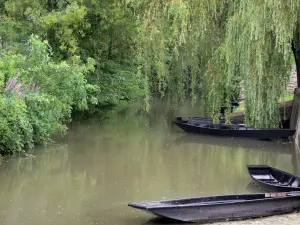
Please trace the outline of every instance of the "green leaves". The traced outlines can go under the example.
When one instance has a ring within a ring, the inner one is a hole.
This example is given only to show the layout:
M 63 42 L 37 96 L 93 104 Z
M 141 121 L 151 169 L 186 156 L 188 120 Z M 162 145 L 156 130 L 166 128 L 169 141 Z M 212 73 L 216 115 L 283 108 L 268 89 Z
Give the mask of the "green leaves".
M 71 55 L 76 53 L 78 48 L 78 41 L 75 33 L 79 32 L 81 28 L 82 24 L 87 13 L 87 8 L 83 6 L 78 5 L 77 2 L 73 2 L 65 7 L 59 11 L 53 11 L 44 15 L 40 18 L 40 22 L 43 29 L 47 32 L 51 30 L 53 32 L 54 36 L 53 35 L 54 40 L 50 40 L 51 42 L 56 41 L 56 45 L 59 44 L 59 49 L 63 51 L 69 52 Z
M 200 94 L 206 106 L 206 112 L 218 121 L 220 110 L 220 106 L 225 103 L 229 103 L 236 95 L 239 89 L 244 89 L 246 109 L 246 124 L 258 127 L 274 127 L 278 126 L 279 117 L 278 108 L 279 97 L 284 90 L 289 79 L 291 47 L 292 39 L 299 40 L 300 8 L 300 2 L 295 0 L 283 1 L 272 0 L 268 1 L 249 1 L 243 0 L 231 1 L 223 0 L 218 2 L 214 0 L 205 1 L 185 0 L 179 1 L 163 0 L 165 1 L 155 0 L 151 1 L 134 1 L 143 9 L 139 15 L 141 26 L 139 40 L 139 58 L 142 65 L 142 70 L 146 77 L 147 87 L 151 87 L 149 95 L 161 92 L 162 97 L 166 91 L 176 99 L 183 101 L 188 94 L 194 102 Z M 300 50 L 300 46 L 298 43 L 296 48 Z
M 65 134 L 66 130 L 67 129 L 65 125 L 62 125 L 63 115 L 64 115 L 63 111 L 63 107 L 59 107 L 60 104 L 55 97 L 48 95 L 44 94 L 34 95 L 26 95 L 25 101 L 27 106 L 28 112 L 28 120 L 32 126 L 33 132 L 33 142 L 36 144 L 43 144 L 47 143 L 50 139 L 50 135 L 54 133 L 61 134 Z
M 82 62 L 78 56 L 74 56 L 69 62 L 64 61 L 58 62 L 54 62 L 49 53 L 51 50 L 46 42 L 41 41 L 37 36 L 32 36 L 24 46 L 20 53 L 7 53 L 0 59 L 0 68 L 6 80 L 18 71 L 22 72 L 20 78 L 26 83 L 36 82 L 40 88 L 39 93 L 24 92 L 24 100 L 19 98 L 15 95 L 0 95 L 0 100 L 1 110 L 0 114 L 3 119 L 0 125 L 2 140 L 0 147 L 5 152 L 17 151 L 32 148 L 34 144 L 46 144 L 49 140 L 49 136 L 54 133 L 64 134 L 66 130 L 65 123 L 71 119 L 71 113 L 72 109 L 86 109 L 88 98 L 86 90 L 86 81 L 85 74 L 93 69 L 94 60 L 89 59 L 87 65 Z
M 135 68 L 125 63 L 116 63 L 111 61 L 102 65 L 96 72 L 94 76 L 90 77 L 89 82 L 98 85 L 91 88 L 90 86 L 89 91 L 91 93 L 95 93 L 94 98 L 95 96 L 100 107 L 111 106 L 117 106 L 123 102 L 131 102 L 136 100 L 142 96 L 142 90 L 140 86 L 140 81 L 136 75 Z
M 6 98 L 1 96 L 0 99 L 0 114 L 1 118 L 0 125 L 0 154 L 3 153 L 21 152 L 25 149 L 33 148 L 33 130 L 28 118 L 27 113 L 27 107 L 23 101 L 13 97 Z
M 71 111 L 98 111 L 106 107 L 125 105 L 130 101 L 134 101 L 142 96 L 141 76 L 137 76 L 136 45 L 138 26 L 135 15 L 135 5 L 131 2 L 128 6 L 126 1 L 112 0 L 97 1 L 91 0 L 76 0 L 72 1 L 66 0 L 8 0 L 0 4 L 1 19 L 0 24 L 0 49 L 1 53 L 0 66 L 0 97 L 4 99 L 8 96 L 2 96 L 2 90 L 9 78 L 20 72 L 25 84 L 32 80 L 37 83 L 41 91 L 35 96 L 26 93 L 23 99 L 26 110 L 24 114 L 25 121 L 30 122 L 32 138 L 28 138 L 30 143 L 47 143 L 50 134 L 65 131 L 64 124 L 71 121 Z M 21 149 L 25 146 L 22 138 L 12 145 L 4 139 L 3 146 L 12 146 L 8 149 Z M 13 139 L 18 132 L 3 131 L 4 134 Z M 19 110 L 15 110 L 6 116 L 12 116 Z M 10 124 L 8 123 L 2 128 L 9 129 Z

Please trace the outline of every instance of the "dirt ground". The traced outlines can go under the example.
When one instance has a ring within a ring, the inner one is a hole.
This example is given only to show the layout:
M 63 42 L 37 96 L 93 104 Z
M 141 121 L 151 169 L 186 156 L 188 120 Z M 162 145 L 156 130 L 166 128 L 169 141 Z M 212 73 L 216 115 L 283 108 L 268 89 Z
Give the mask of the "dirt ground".
M 294 213 L 292 214 L 287 214 L 276 216 L 262 218 L 249 220 L 237 221 L 229 222 L 217 223 L 211 224 L 214 225 L 296 225 L 300 224 L 300 213 Z

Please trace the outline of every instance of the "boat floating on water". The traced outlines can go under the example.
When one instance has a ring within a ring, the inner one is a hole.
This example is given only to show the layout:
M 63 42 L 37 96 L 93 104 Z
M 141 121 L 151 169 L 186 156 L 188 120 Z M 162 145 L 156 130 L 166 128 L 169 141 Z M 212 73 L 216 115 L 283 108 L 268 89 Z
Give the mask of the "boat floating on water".
M 281 170 L 271 167 L 267 165 L 249 165 L 247 166 L 249 174 L 251 177 L 254 183 L 262 189 L 269 191 L 277 191 L 281 192 L 296 191 L 300 191 L 300 177 Z
M 190 117 L 189 120 L 183 120 L 182 117 L 177 117 L 173 122 L 182 129 L 187 132 L 193 133 L 197 133 L 207 135 L 219 136 L 236 137 L 243 137 L 260 139 L 265 140 L 286 139 L 295 134 L 295 129 L 290 129 L 268 128 L 255 128 L 247 127 L 243 124 L 238 123 L 241 121 L 231 121 L 231 124 L 225 124 L 225 120 L 221 120 L 219 124 L 214 124 L 210 118 L 202 117 Z
M 159 201 L 135 203 L 128 204 L 128 206 L 162 217 L 185 222 L 210 222 L 226 220 L 248 219 L 286 213 L 290 213 L 300 209 L 300 192 L 280 192 L 278 193 L 247 194 L 237 195 L 225 195 L 182 199 L 163 201 Z

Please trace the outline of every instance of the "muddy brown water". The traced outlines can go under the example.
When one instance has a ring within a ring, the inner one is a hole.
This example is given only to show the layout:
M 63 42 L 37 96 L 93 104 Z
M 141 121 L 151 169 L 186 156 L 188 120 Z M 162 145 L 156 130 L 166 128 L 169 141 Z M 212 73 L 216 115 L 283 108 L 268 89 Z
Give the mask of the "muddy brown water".
M 152 220 L 154 217 L 143 212 L 135 210 L 126 205 L 131 202 L 147 201 L 221 194 L 260 192 L 259 190 L 248 187 L 250 180 L 245 165 L 250 164 L 267 164 L 299 175 L 291 144 L 242 139 L 218 138 L 213 137 L 188 135 L 173 125 L 163 116 L 155 116 L 151 122 L 143 116 L 120 115 L 111 118 L 104 122 L 95 118 L 82 122 L 73 122 L 69 129 L 69 135 L 58 143 L 39 149 L 34 153 L 37 157 L 12 159 L 0 167 L 0 224 L 11 225 L 21 224 L 26 225 L 68 225 L 94 225 L 98 224 L 113 225 L 127 225 L 160 224 Z M 166 224 L 174 224 L 170 222 L 162 222 Z

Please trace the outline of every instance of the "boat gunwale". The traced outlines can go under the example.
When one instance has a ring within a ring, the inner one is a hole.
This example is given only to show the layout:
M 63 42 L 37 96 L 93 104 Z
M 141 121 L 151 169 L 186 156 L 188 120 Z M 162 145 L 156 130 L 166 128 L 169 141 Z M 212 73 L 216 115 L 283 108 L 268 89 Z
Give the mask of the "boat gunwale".
M 235 204 L 248 203 L 259 202 L 269 200 L 267 201 L 272 201 L 286 199 L 291 199 L 296 197 L 300 197 L 300 191 L 292 191 L 286 193 L 290 194 L 296 194 L 294 195 L 290 195 L 278 197 L 266 197 L 255 199 L 248 200 L 242 199 L 241 201 L 231 202 L 230 201 L 226 202 L 214 203 L 213 201 L 211 202 L 207 202 L 207 204 L 199 203 L 191 204 L 179 204 L 175 205 L 169 204 L 164 204 L 163 201 L 142 202 L 132 203 L 128 204 L 128 206 L 132 206 L 131 207 L 140 209 L 145 210 L 166 209 L 171 208 L 169 209 L 186 208 L 191 208 L 204 206 L 202 207 L 208 207 L 218 205 L 231 205 Z M 212 197 L 221 197 L 234 196 L 238 196 L 236 195 L 220 195 L 216 196 L 204 196 L 199 198 Z M 238 195 L 239 196 L 260 195 L 266 196 L 264 195 L 267 193 L 254 193 L 256 194 L 252 194 Z M 153 203 L 162 204 L 160 205 L 147 207 L 147 202 L 148 203 Z M 185 198 L 181 199 L 171 200 L 172 201 L 187 200 Z M 136 206 L 136 204 L 145 204 L 146 206 Z M 188 198 L 191 199 L 200 199 L 198 198 Z M 281 193 L 285 193 L 286 192 L 279 192 Z
M 191 124 L 187 124 L 188 120 L 176 120 L 172 121 L 176 124 L 177 123 L 183 124 L 189 126 L 200 128 L 211 130 L 227 130 L 225 131 L 231 130 L 248 131 L 279 131 L 277 130 L 284 131 L 297 131 L 294 129 L 288 129 L 272 128 L 254 128 L 243 126 L 243 127 L 247 128 L 245 129 L 225 129 L 219 128 L 203 127 Z M 211 124 L 214 125 L 220 125 L 218 124 Z M 251 129 L 247 129 L 248 128 L 252 128 Z M 230 125 L 229 123 L 228 125 Z M 238 124 L 237 126 L 239 126 Z

